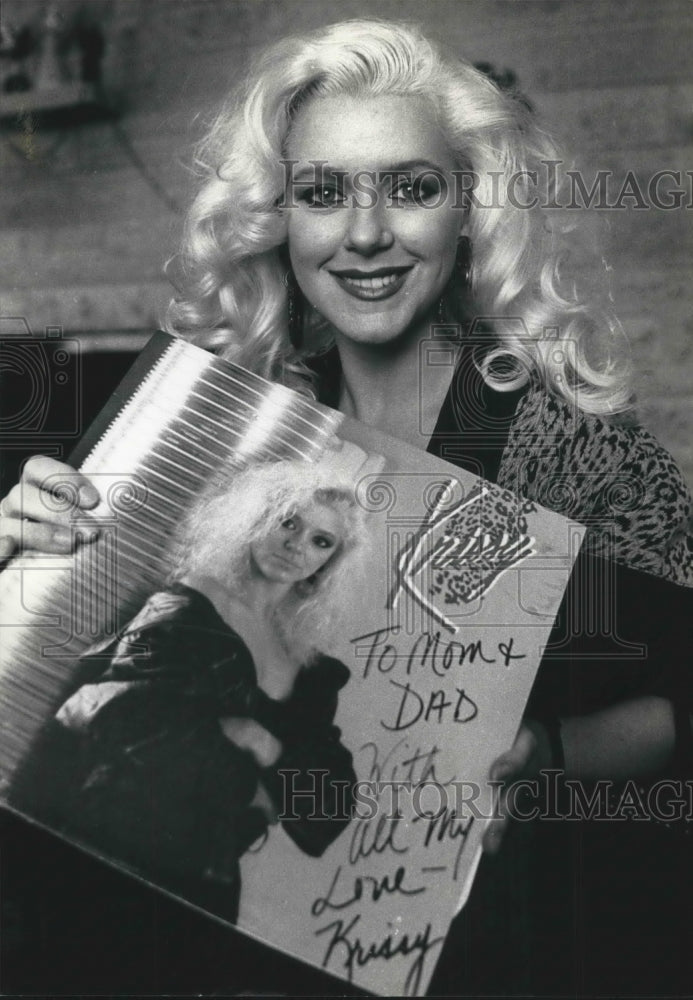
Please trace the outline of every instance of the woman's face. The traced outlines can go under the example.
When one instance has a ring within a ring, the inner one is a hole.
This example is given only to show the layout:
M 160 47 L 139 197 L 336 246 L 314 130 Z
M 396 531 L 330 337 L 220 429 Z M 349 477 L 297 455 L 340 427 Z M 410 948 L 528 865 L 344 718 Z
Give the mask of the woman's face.
M 261 539 L 251 544 L 250 549 L 252 563 L 257 571 L 269 581 L 278 583 L 293 584 L 308 579 L 326 564 L 342 543 L 344 534 L 341 517 L 333 507 L 314 501 L 302 507 L 300 511 L 285 519 Z
M 307 299 L 341 336 L 362 344 L 385 344 L 394 342 L 429 319 L 452 272 L 465 218 L 462 208 L 455 208 L 454 159 L 436 123 L 429 104 L 420 97 L 388 96 L 361 99 L 347 96 L 313 99 L 298 114 L 288 139 L 287 156 L 293 173 L 286 193 L 289 253 L 295 276 Z

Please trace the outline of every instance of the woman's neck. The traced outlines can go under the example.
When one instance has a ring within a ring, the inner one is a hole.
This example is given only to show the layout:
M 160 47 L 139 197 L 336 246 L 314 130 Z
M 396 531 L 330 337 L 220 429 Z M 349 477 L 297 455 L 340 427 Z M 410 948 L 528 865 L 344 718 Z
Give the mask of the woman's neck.
M 426 324 L 420 335 L 397 344 L 376 345 L 358 344 L 337 335 L 336 341 L 342 369 L 342 381 L 339 398 L 339 410 L 378 430 L 421 448 L 426 447 L 452 379 L 454 364 L 437 364 L 429 362 L 423 343 L 430 335 L 430 325 Z M 441 340 L 441 347 L 450 350 L 452 362 L 456 346 Z
M 210 600 L 219 614 L 229 626 L 235 627 L 239 608 L 245 608 L 248 617 L 258 622 L 270 623 L 278 606 L 289 593 L 291 586 L 283 583 L 276 583 L 251 575 L 243 581 L 243 586 L 237 591 L 231 591 L 216 578 L 202 574 L 188 574 L 181 582 L 197 590 Z

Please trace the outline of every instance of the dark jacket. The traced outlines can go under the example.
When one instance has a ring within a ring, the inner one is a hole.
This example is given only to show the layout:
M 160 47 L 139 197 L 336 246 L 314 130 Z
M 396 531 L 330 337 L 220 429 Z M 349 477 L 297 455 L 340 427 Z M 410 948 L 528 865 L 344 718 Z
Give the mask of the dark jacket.
M 236 919 L 239 888 L 239 858 L 269 827 L 265 813 L 250 803 L 262 782 L 288 835 L 306 853 L 319 857 L 348 822 L 343 789 L 355 782 L 351 755 L 340 741 L 340 731 L 333 723 L 339 691 L 350 675 L 341 662 L 323 655 L 299 672 L 291 695 L 283 701 L 272 700 L 258 686 L 254 662 L 242 638 L 222 620 L 206 596 L 180 585 L 153 595 L 119 637 L 87 654 L 85 666 L 99 672 L 97 681 L 82 685 L 56 714 L 57 721 L 77 737 L 79 761 L 65 809 L 67 831 L 150 878 L 208 908 L 219 910 L 222 900 L 225 919 Z M 254 719 L 282 743 L 282 754 L 272 767 L 260 768 L 252 754 L 224 737 L 218 721 L 227 715 Z M 313 797 L 288 792 L 316 789 Z

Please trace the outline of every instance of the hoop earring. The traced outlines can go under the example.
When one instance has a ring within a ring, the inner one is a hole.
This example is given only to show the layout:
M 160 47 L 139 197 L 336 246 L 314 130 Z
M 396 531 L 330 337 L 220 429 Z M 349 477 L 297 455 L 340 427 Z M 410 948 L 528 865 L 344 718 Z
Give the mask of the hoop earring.
M 449 305 L 449 299 L 454 304 L 456 300 L 455 291 L 459 292 L 467 288 L 470 284 L 471 277 L 472 245 L 470 239 L 466 236 L 462 236 L 458 239 L 453 275 L 438 303 L 437 314 L 437 319 L 440 324 L 447 322 L 450 316 Z M 456 283 L 458 287 L 455 289 Z
M 304 303 L 302 294 L 292 270 L 288 268 L 284 277 L 284 283 L 287 289 L 288 321 L 288 331 L 290 341 L 295 350 L 300 350 L 303 344 L 304 308 Z
M 467 287 L 470 283 L 471 278 L 472 256 L 472 247 L 471 240 L 466 236 L 461 236 L 458 241 L 455 265 L 455 269 L 462 287 Z

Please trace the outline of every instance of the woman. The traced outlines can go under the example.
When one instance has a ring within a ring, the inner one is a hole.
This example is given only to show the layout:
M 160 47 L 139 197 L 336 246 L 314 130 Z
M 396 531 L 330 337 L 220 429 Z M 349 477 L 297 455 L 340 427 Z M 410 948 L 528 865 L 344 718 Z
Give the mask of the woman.
M 622 562 L 682 581 L 692 580 L 685 528 L 691 500 L 673 461 L 644 430 L 626 425 L 630 401 L 627 366 L 619 355 L 621 331 L 614 317 L 583 302 L 559 272 L 567 240 L 551 212 L 542 210 L 533 175 L 546 178 L 545 202 L 557 193 L 541 164 L 557 156 L 553 146 L 525 106 L 461 60 L 444 58 L 413 29 L 369 20 L 336 25 L 308 39 L 287 39 L 256 61 L 246 87 L 218 117 L 195 158 L 201 172 L 201 189 L 188 215 L 182 252 L 172 268 L 180 292 L 169 308 L 168 328 L 183 335 L 212 334 L 219 353 L 265 376 L 285 382 L 393 435 L 447 454 L 439 440 L 464 434 L 472 443 L 448 457 L 551 506 L 582 519 L 600 518 L 613 533 L 612 551 Z M 64 552 L 68 543 L 53 533 L 62 522 L 41 503 L 40 483 L 56 465 L 35 459 L 25 470 L 22 484 L 2 500 L 3 544 Z M 473 330 L 474 357 L 461 350 L 454 374 L 451 365 L 428 366 L 419 408 L 419 350 L 436 322 Z M 84 483 L 85 509 L 96 503 L 93 487 Z M 617 476 L 621 509 L 608 489 Z M 479 350 L 485 339 L 495 349 Z
M 557 274 L 563 245 L 551 212 L 517 207 L 531 202 L 531 172 L 555 156 L 553 147 L 524 105 L 464 62 L 445 58 L 417 31 L 381 21 L 338 24 L 307 39 L 286 39 L 256 62 L 245 88 L 217 118 L 197 155 L 203 183 L 188 216 L 176 277 L 181 292 L 168 310 L 171 331 L 214 333 L 220 353 L 262 374 L 294 386 L 385 432 L 410 441 L 590 525 L 588 544 L 624 563 L 682 583 L 693 583 L 691 540 L 687 527 L 692 500 L 672 459 L 645 430 L 606 418 L 629 413 L 627 370 L 617 357 L 620 332 L 616 319 L 585 304 Z M 10 544 L 64 552 L 59 515 L 47 514 L 39 489 L 44 477 L 65 467 L 47 459 L 30 460 L 22 483 L 3 500 L 1 532 Z M 421 348 L 437 323 L 453 323 L 451 347 L 457 351 L 456 365 L 420 366 Z M 667 746 L 673 736 L 663 717 L 651 721 Z M 536 734 L 522 733 L 522 756 L 536 745 Z M 84 482 L 85 508 L 97 502 L 93 486 Z
M 588 545 L 622 563 L 678 582 L 691 582 L 690 540 L 685 532 L 691 500 L 673 461 L 645 431 L 628 423 L 630 397 L 626 364 L 619 358 L 620 328 L 608 312 L 587 305 L 560 271 L 565 236 L 541 203 L 556 195 L 549 177 L 544 197 L 532 209 L 533 176 L 546 177 L 542 165 L 559 157 L 528 109 L 466 63 L 442 56 L 417 30 L 386 22 L 364 21 L 333 26 L 307 39 L 287 39 L 255 61 L 245 89 L 219 114 L 198 154 L 202 186 L 188 216 L 183 249 L 173 268 L 179 294 L 169 310 L 168 328 L 183 333 L 211 331 L 222 355 L 316 397 L 352 416 L 589 524 Z M 512 750 L 494 766 L 498 779 L 565 762 L 567 774 L 610 777 L 624 767 L 633 775 L 655 773 L 671 756 L 676 736 L 670 699 L 647 692 L 562 721 L 562 739 L 555 707 L 524 725 Z M 33 520 L 23 526 L 23 544 L 62 550 L 41 502 L 40 481 L 59 466 L 40 458 L 25 466 L 22 508 L 17 488 L 2 503 L 2 534 L 18 544 L 21 512 Z M 421 365 L 435 325 L 444 329 L 435 342 L 455 363 Z M 85 509 L 97 502 L 92 487 L 85 483 Z
M 84 684 L 60 707 L 55 720 L 77 741 L 78 775 L 67 779 L 73 790 L 57 795 L 63 829 L 204 908 L 235 922 L 239 908 L 239 857 L 283 814 L 285 831 L 304 852 L 319 857 L 349 821 L 349 809 L 339 785 L 351 787 L 356 777 L 334 721 L 339 690 L 349 680 L 346 666 L 323 653 L 325 623 L 338 621 L 346 578 L 353 572 L 364 533 L 363 515 L 350 490 L 335 484 L 335 470 L 295 460 L 256 467 L 238 475 L 231 486 L 215 487 L 195 505 L 182 532 L 177 565 L 169 589 L 154 594 L 119 636 L 86 654 L 86 672 L 102 671 L 106 654 L 111 660 L 94 682 Z M 312 769 L 328 771 L 322 786 L 324 820 L 315 817 L 315 803 L 287 799 L 281 772 L 292 770 L 296 788 L 314 785 Z M 56 799 L 55 776 L 47 780 Z

